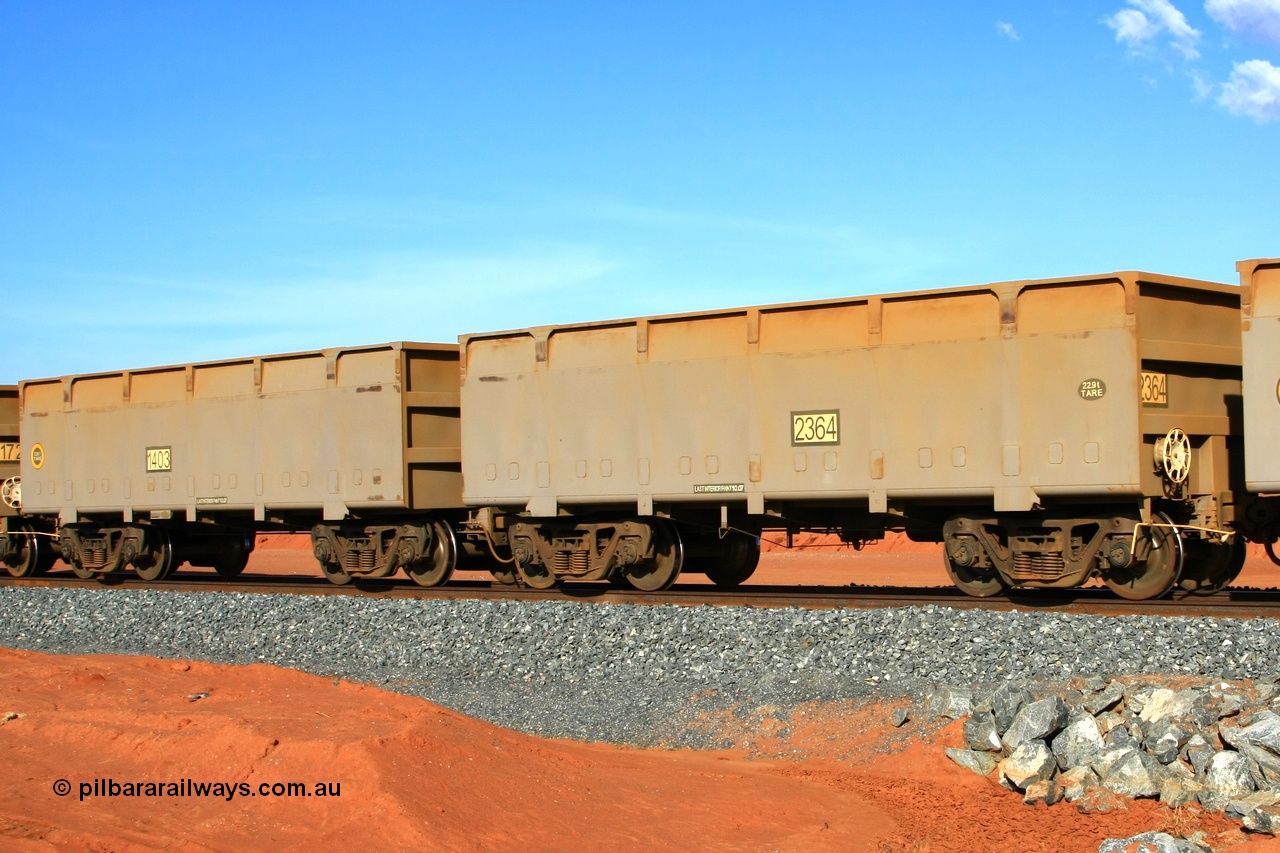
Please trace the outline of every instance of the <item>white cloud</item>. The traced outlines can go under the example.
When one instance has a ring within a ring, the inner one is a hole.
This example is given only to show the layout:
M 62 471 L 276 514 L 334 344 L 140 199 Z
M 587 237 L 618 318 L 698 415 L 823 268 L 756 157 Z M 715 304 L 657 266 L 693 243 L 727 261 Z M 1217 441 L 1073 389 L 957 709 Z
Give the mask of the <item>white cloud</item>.
M 1251 60 L 1235 64 L 1229 79 L 1223 86 L 1218 102 L 1233 114 L 1249 116 L 1260 122 L 1280 120 L 1280 68 L 1264 60 Z
M 1280 46 L 1280 0 L 1206 0 L 1205 10 L 1213 19 L 1235 32 L 1242 33 Z
M 1014 41 L 1021 41 L 1020 36 L 1012 23 L 1000 21 L 996 23 L 997 32 L 1006 37 Z
M 1144 52 L 1162 35 L 1168 37 L 1172 47 L 1186 59 L 1196 59 L 1199 55 L 1196 44 L 1202 34 L 1188 23 L 1183 13 L 1167 0 L 1127 0 L 1131 8 L 1123 9 L 1104 19 L 1104 23 L 1115 31 L 1117 41 L 1125 44 L 1135 52 Z

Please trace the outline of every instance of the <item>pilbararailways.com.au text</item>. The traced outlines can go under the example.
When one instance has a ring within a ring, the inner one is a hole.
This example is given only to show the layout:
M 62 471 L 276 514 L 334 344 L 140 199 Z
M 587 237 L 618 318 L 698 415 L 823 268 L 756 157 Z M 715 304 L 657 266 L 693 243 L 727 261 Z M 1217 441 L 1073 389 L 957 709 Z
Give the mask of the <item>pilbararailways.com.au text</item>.
M 204 782 L 187 779 L 168 781 L 134 780 L 119 782 L 111 778 L 97 778 L 90 781 L 80 781 L 77 787 L 80 801 L 92 798 L 132 797 L 139 798 L 176 798 L 197 797 L 220 798 L 229 802 L 238 797 L 275 797 L 279 798 L 304 797 L 341 797 L 341 783 L 332 781 L 306 782 L 263 782 L 255 785 L 248 782 Z M 64 778 L 53 782 L 53 792 L 59 796 L 67 796 L 73 790 L 72 783 Z

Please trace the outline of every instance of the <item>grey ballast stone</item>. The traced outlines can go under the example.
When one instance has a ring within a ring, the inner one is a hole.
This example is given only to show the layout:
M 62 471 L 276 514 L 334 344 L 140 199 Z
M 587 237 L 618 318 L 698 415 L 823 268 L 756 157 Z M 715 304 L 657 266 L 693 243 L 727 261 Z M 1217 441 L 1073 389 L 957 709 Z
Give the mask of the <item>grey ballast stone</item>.
M 1280 717 L 1268 709 L 1252 716 L 1248 725 L 1236 726 L 1223 725 L 1218 729 L 1225 743 L 1237 748 L 1242 744 L 1249 744 L 1263 748 L 1280 757 Z
M 1280 835 L 1280 807 L 1274 806 L 1268 806 L 1255 809 L 1244 816 L 1243 825 L 1248 831 L 1273 835 Z
M 1051 778 L 1037 781 L 1028 784 L 1024 793 L 1023 802 L 1027 805 L 1034 805 L 1042 803 L 1051 806 L 1060 801 L 1063 793 L 1056 780 Z
M 1205 784 L 1208 789 L 1221 794 L 1230 799 L 1244 797 L 1256 789 L 1248 758 L 1241 754 L 1233 751 L 1224 751 L 1216 754 L 1210 762 L 1205 775 Z
M 1154 757 L 1141 750 L 1132 750 L 1111 765 L 1107 773 L 1102 776 L 1102 783 L 1104 787 L 1116 793 L 1132 798 L 1154 798 L 1160 795 L 1162 785 L 1166 777 L 1160 764 Z
M 1034 701 L 1034 696 L 1024 687 L 1017 684 L 1007 683 L 999 687 L 991 696 L 991 705 L 998 731 L 1003 735 L 1013 723 L 1016 716 L 1023 706 Z
M 1162 781 L 1159 797 L 1160 803 L 1170 808 L 1177 808 L 1196 803 L 1204 789 L 1203 785 L 1195 780 L 1178 777 L 1167 777 Z
M 1217 754 L 1217 750 L 1207 742 L 1203 736 L 1198 733 L 1189 738 L 1184 750 L 1187 758 L 1191 763 L 1198 778 L 1203 778 L 1213 757 Z
M 964 742 L 969 749 L 1000 753 L 1004 747 L 997 729 L 994 715 L 988 711 L 978 711 L 971 714 L 965 722 L 963 729 Z
M 938 688 L 931 692 L 925 706 L 925 714 L 930 717 L 942 719 L 958 720 L 970 713 L 973 702 L 973 691 L 968 688 L 946 685 Z
M 1025 790 L 1032 782 L 1051 779 L 1056 769 L 1056 762 L 1048 746 L 1041 740 L 1032 740 L 1023 743 L 998 765 L 999 770 L 1002 778 L 1020 790 Z
M 1159 688 L 1153 691 L 1138 716 L 1144 723 L 1153 723 L 1160 720 L 1181 717 L 1191 712 L 1200 696 L 1199 691 L 1193 690 L 1176 691 L 1165 688 Z
M 1051 747 L 1060 768 L 1066 770 L 1072 767 L 1092 764 L 1096 757 L 1104 748 L 1104 741 L 1093 716 L 1082 715 L 1071 720 L 1063 730 L 1052 740 Z
M 1092 715 L 1095 716 L 1116 706 L 1124 697 L 1124 685 L 1114 680 L 1107 684 L 1100 692 L 1093 696 L 1088 697 L 1082 702 L 1082 707 Z
M 899 728 L 911 719 L 910 709 L 906 707 L 894 708 L 891 714 L 890 719 L 893 726 Z
M 1225 815 L 1232 818 L 1240 819 L 1256 809 L 1275 806 L 1280 800 L 1280 795 L 1273 792 L 1258 791 L 1244 797 L 1230 800 L 1224 811 Z
M 994 771 L 997 765 L 997 760 L 989 752 L 978 750 L 967 749 L 947 748 L 944 753 L 953 761 L 960 766 L 970 770 L 982 776 L 988 776 Z
M 1101 783 L 1097 775 L 1088 767 L 1080 766 L 1068 769 L 1057 776 L 1057 781 L 1063 793 L 1063 798 L 1070 802 L 1078 800 L 1090 791 L 1099 787 Z
M 1106 839 L 1099 846 L 1098 853 L 1199 853 L 1198 849 L 1188 841 L 1174 838 L 1166 833 L 1153 831 L 1122 839 Z
M 1067 719 L 1067 706 L 1059 696 L 1050 697 L 1024 705 L 1017 713 L 1008 729 L 1003 735 L 1003 743 L 1011 752 L 1027 741 L 1050 738 L 1065 726 Z
M 1169 719 L 1164 719 L 1154 724 L 1144 740 L 1144 747 L 1163 764 L 1169 764 L 1177 759 L 1183 746 L 1190 738 L 1193 732 Z

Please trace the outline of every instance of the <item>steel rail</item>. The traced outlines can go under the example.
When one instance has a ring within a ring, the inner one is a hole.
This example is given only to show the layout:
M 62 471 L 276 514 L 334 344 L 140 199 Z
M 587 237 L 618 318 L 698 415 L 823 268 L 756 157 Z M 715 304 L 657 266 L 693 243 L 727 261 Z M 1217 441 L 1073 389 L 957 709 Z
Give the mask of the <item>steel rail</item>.
M 360 580 L 340 587 L 322 578 L 246 574 L 232 580 L 204 573 L 170 575 L 165 581 L 147 582 L 129 574 L 110 575 L 96 581 L 58 574 L 22 579 L 0 576 L 0 587 L 37 587 L 87 589 L 140 589 L 175 592 L 335 595 L 443 600 L 461 599 L 619 603 L 640 605 L 786 607 L 814 609 L 912 607 L 932 605 L 952 608 L 1119 615 L 1199 616 L 1246 618 L 1280 618 L 1280 589 L 1229 589 L 1213 595 L 1134 601 L 1119 598 L 1105 588 L 1080 588 L 1068 590 L 1029 590 L 987 598 L 972 598 L 955 589 L 865 586 L 783 586 L 749 585 L 727 591 L 709 584 L 681 583 L 661 593 L 621 589 L 602 583 L 566 583 L 547 591 L 476 580 L 455 580 L 441 587 L 423 588 L 405 579 Z

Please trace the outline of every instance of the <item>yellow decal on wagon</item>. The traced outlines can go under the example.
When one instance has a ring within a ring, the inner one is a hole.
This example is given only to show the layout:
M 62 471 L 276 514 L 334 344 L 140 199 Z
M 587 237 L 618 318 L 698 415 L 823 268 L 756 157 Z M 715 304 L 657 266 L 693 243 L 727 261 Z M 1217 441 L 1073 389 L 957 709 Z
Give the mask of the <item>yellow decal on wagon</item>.
M 41 469 L 45 462 L 46 457 L 44 448 L 41 444 L 37 443 L 32 446 L 30 453 L 30 461 L 32 466 L 36 469 Z
M 1141 375 L 1141 402 L 1143 406 L 1154 407 L 1168 407 L 1167 386 L 1167 374 L 1143 371 Z
M 819 411 L 800 411 L 791 413 L 792 424 L 791 428 L 792 446 L 808 445 L 840 445 L 839 420 L 839 410 L 821 410 Z

